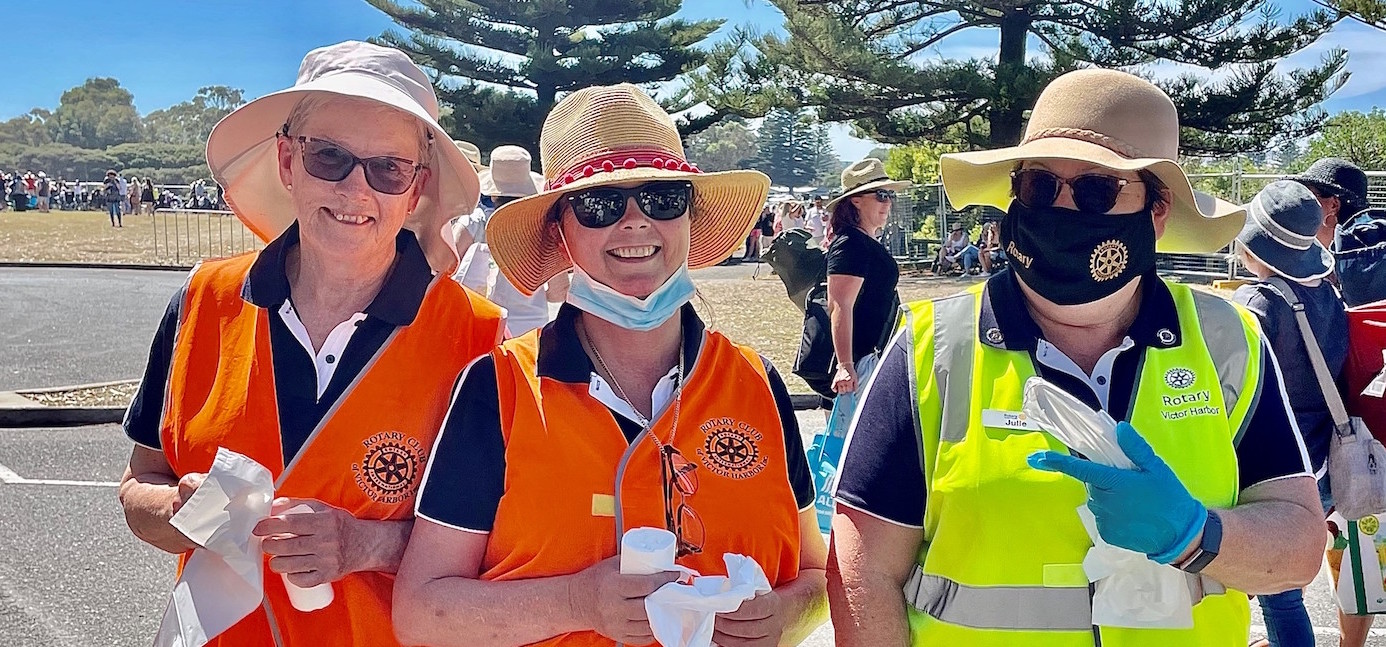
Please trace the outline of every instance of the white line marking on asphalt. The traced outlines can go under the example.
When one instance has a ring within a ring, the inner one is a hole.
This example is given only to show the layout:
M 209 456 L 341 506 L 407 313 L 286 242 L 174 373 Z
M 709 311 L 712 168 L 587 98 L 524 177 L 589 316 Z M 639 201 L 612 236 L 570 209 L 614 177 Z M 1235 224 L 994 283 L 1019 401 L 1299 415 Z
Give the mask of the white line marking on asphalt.
M 62 479 L 28 479 L 21 476 L 9 468 L 0 463 L 0 482 L 15 485 L 44 485 L 90 487 L 119 487 L 119 482 L 70 480 Z

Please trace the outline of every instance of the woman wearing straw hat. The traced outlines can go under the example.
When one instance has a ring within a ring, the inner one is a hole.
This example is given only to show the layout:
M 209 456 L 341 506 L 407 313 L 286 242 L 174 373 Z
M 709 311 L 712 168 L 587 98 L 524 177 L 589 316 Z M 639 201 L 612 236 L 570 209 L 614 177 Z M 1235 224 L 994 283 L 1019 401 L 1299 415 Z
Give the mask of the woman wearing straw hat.
M 437 124 L 437 102 L 428 79 L 401 51 L 358 42 L 348 42 L 314 50 L 305 57 L 295 86 L 243 105 L 216 126 L 208 142 L 208 163 L 241 221 L 271 242 L 260 252 L 200 264 L 172 300 L 154 342 L 144 380 L 125 420 L 125 431 L 136 444 L 119 491 L 127 520 L 136 537 L 180 557 L 181 572 L 198 604 L 217 608 L 232 591 L 199 589 L 194 571 L 208 560 L 189 560 L 195 546 L 169 519 L 199 489 L 220 447 L 242 454 L 267 468 L 276 481 L 273 514 L 253 526 L 266 556 L 263 604 L 238 620 L 198 614 L 199 629 L 219 645 L 397 644 L 389 625 L 393 577 L 413 523 L 412 502 L 434 437 L 446 412 L 448 387 L 467 363 L 495 345 L 504 331 L 501 311 L 431 269 L 424 247 L 445 247 L 437 233 L 445 215 L 472 208 L 477 199 L 477 176 Z M 300 587 L 331 584 L 333 602 L 308 614 L 291 605 L 285 583 Z M 303 505 L 311 512 L 283 513 Z
M 672 532 L 678 564 L 711 576 L 725 573 L 724 552 L 752 557 L 774 588 L 717 617 L 713 642 L 723 645 L 772 645 L 802 641 L 824 617 L 825 547 L 814 522 L 812 483 L 785 385 L 765 359 L 707 329 L 688 303 L 695 291 L 688 270 L 716 265 L 736 249 L 756 218 L 769 190 L 769 178 L 756 171 L 704 173 L 687 163 L 673 119 L 637 87 L 627 84 L 578 90 L 557 104 L 544 123 L 540 143 L 546 189 L 500 207 L 486 229 L 490 250 L 503 273 L 522 291 L 531 292 L 570 267 L 575 271 L 566 303 L 554 323 L 504 345 L 472 364 L 461 379 L 421 491 L 416 528 L 397 581 L 395 619 L 402 642 L 424 645 L 648 645 L 653 639 L 643 600 L 678 574 L 622 575 L 617 554 L 623 532 L 642 526 Z
M 942 176 L 954 206 L 982 204 L 1007 210 L 1000 232 L 1011 267 L 957 296 L 905 306 L 906 321 L 882 358 L 849 434 L 838 489 L 830 595 L 839 645 L 1081 646 L 1184 645 L 1243 647 L 1250 631 L 1247 593 L 1275 593 L 1307 584 L 1319 570 L 1324 539 L 1317 491 L 1274 359 L 1251 313 L 1219 298 L 1163 281 L 1155 272 L 1155 251 L 1208 252 L 1222 248 L 1241 228 L 1245 215 L 1239 207 L 1194 192 L 1177 163 L 1179 120 L 1173 102 L 1153 84 L 1121 72 L 1094 69 L 1068 73 L 1054 80 L 1040 95 L 1020 146 L 942 157 Z M 1098 588 L 1099 618 L 1083 561 L 1093 542 L 1075 510 L 1086 503 L 1102 541 L 1185 571 L 1192 613 L 1146 617 Z M 1118 421 L 1113 439 L 1135 467 L 1121 470 L 1077 457 L 1020 411 L 1028 377 L 1036 376 Z
M 495 275 L 491 255 L 485 237 L 485 228 L 496 208 L 514 200 L 536 194 L 544 181 L 542 176 L 531 171 L 531 157 L 528 151 L 519 146 L 502 146 L 493 150 L 490 157 L 491 165 L 479 172 L 482 195 L 489 198 L 492 206 L 481 205 L 472 215 L 455 218 L 452 222 L 450 236 L 461 260 L 454 277 L 463 285 L 485 295 L 506 310 L 508 328 L 511 336 L 520 336 L 549 322 L 548 286 L 542 286 L 531 295 L 524 295 L 502 275 Z M 566 273 L 551 279 L 560 301 Z

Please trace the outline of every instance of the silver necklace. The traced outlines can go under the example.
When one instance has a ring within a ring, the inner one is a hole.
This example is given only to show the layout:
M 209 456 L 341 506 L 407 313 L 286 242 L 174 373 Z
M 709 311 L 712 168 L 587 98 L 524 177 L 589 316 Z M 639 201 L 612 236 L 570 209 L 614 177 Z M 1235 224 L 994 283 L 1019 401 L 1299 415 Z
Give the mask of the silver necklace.
M 616 393 L 638 418 L 646 434 L 661 450 L 666 443 L 662 442 L 655 433 L 653 427 L 654 421 L 642 414 L 634 405 L 617 380 L 613 371 L 609 368 L 600 355 L 587 330 L 585 324 L 580 324 L 580 329 L 583 339 L 590 350 L 599 367 L 610 377 L 610 381 Z M 675 384 L 673 422 L 669 440 L 671 444 L 678 427 L 682 389 L 684 380 L 685 364 L 684 346 L 682 338 L 682 331 L 680 327 L 678 374 Z

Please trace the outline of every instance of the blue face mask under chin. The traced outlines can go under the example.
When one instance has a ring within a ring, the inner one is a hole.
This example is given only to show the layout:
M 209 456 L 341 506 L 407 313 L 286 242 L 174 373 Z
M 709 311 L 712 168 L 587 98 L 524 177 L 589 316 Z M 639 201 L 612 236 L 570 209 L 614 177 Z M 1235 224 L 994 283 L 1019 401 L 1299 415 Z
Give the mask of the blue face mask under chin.
M 574 273 L 566 298 L 566 302 L 587 313 L 629 330 L 646 331 L 656 328 L 677 314 L 680 308 L 691 300 L 696 291 L 686 264 L 681 267 L 645 299 L 639 299 L 619 292 L 593 278 L 574 263 Z

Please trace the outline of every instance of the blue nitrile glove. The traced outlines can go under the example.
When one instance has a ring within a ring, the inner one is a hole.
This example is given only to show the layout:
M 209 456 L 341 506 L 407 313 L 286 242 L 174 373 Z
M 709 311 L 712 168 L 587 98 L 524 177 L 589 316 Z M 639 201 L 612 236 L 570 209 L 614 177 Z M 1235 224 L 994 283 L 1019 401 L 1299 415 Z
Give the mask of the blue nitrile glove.
M 1116 426 L 1118 444 L 1134 465 L 1134 469 L 1118 469 L 1054 451 L 1035 452 L 1028 457 L 1028 464 L 1037 469 L 1063 473 L 1084 482 L 1089 494 L 1088 505 L 1095 518 L 1099 534 L 1109 544 L 1146 554 L 1150 559 L 1163 564 L 1173 563 L 1202 531 L 1208 515 L 1205 506 L 1191 495 L 1168 466 L 1130 424 L 1123 421 Z

